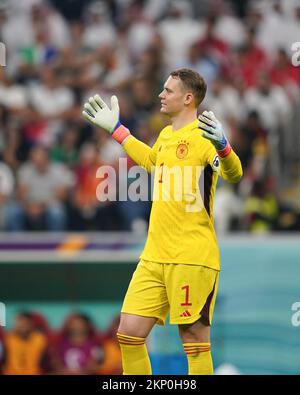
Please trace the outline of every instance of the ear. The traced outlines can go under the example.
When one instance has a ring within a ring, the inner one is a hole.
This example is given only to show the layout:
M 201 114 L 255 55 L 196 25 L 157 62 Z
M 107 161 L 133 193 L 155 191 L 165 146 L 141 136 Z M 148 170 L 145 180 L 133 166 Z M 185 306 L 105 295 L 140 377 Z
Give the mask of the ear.
M 186 105 L 190 105 L 194 100 L 194 95 L 192 93 L 188 92 L 185 96 L 185 103 Z

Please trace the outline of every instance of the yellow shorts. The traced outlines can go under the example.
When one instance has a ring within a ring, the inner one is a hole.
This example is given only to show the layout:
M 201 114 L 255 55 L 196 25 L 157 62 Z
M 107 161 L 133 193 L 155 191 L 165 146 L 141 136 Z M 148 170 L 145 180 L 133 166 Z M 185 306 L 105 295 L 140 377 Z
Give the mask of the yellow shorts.
M 126 294 L 121 311 L 125 313 L 157 318 L 157 324 L 164 325 L 168 313 L 170 313 L 170 324 L 188 324 L 193 323 L 200 319 L 205 325 L 211 325 L 214 307 L 218 288 L 219 272 L 208 267 L 197 265 L 171 264 L 159 263 L 149 261 L 141 260 L 138 265 L 133 275 Z

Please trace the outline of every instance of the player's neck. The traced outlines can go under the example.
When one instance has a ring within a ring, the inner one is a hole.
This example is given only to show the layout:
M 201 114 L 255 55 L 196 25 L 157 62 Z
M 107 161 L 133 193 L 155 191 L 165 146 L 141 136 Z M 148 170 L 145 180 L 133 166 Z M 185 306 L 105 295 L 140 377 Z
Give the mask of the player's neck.
M 179 130 L 180 129 L 191 123 L 197 119 L 197 110 L 186 113 L 182 113 L 175 115 L 173 116 L 175 117 L 171 117 L 171 122 L 173 131 Z

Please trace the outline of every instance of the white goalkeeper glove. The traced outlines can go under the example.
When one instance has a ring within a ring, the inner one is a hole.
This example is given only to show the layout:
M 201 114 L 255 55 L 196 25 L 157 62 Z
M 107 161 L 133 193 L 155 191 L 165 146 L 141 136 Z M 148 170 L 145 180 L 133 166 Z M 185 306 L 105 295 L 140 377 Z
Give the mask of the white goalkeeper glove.
M 205 138 L 211 141 L 211 142 L 215 147 L 217 151 L 222 151 L 226 148 L 230 146 L 224 132 L 222 124 L 217 119 L 212 111 L 205 111 L 198 117 L 199 123 L 197 127 L 204 131 L 202 135 Z
M 119 107 L 118 100 L 116 96 L 111 96 L 111 110 L 107 105 L 97 93 L 95 96 L 89 98 L 88 102 L 84 103 L 84 110 L 82 113 L 84 118 L 88 121 L 94 125 L 104 129 L 111 134 L 121 125 L 119 121 L 119 114 L 120 112 Z
M 84 118 L 89 122 L 96 126 L 104 129 L 110 133 L 115 140 L 121 144 L 125 143 L 125 142 L 130 135 L 130 131 L 120 123 L 119 118 L 120 111 L 119 108 L 118 100 L 116 96 L 111 96 L 111 110 L 107 105 L 97 93 L 95 96 L 89 98 L 88 102 L 84 103 L 84 110 L 82 113 Z

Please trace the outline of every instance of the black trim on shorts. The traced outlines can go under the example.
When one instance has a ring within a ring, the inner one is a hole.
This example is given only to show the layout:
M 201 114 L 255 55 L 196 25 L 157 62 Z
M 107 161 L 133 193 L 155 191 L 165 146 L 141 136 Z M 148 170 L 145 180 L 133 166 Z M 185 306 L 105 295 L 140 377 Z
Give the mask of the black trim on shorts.
M 210 326 L 211 324 L 209 314 L 210 307 L 212 299 L 214 295 L 217 278 L 216 277 L 213 288 L 211 292 L 208 296 L 206 301 L 200 312 L 201 317 L 199 318 L 200 322 L 207 326 Z

